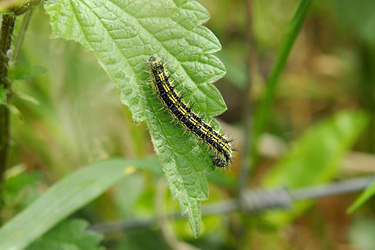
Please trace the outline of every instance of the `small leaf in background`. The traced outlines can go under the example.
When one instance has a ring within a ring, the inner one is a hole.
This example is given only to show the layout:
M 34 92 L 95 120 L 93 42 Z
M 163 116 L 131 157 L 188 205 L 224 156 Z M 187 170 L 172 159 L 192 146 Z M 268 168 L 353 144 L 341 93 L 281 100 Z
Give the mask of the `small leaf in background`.
M 42 67 L 38 66 L 32 66 L 27 64 L 27 65 L 13 67 L 10 68 L 9 77 L 9 79 L 12 81 L 23 80 L 29 80 L 33 77 L 42 74 L 46 72 L 46 69 Z
M 36 105 L 38 105 L 41 103 L 38 100 L 31 96 L 21 92 L 14 92 L 14 97 L 16 97 L 26 101 L 32 103 Z
M 309 129 L 304 135 L 300 137 L 285 156 L 280 161 L 264 178 L 263 185 L 267 187 L 284 187 L 291 189 L 313 185 L 328 181 L 334 177 L 341 161 L 347 150 L 351 148 L 361 133 L 368 123 L 370 117 L 366 114 L 361 112 L 347 111 L 343 111 L 324 121 L 323 121 Z M 294 218 L 304 212 L 311 204 L 310 202 L 300 202 L 293 207 L 293 211 L 289 212 L 279 212 L 269 213 L 268 219 L 273 223 L 281 225 L 289 222 Z
M 43 249 L 64 250 L 68 249 L 81 250 L 104 250 L 104 247 L 98 246 L 101 240 L 102 240 L 102 236 L 98 233 L 90 231 L 85 231 L 89 223 L 83 220 L 74 219 L 74 220 L 68 222 L 64 221 L 53 228 L 39 239 L 32 243 L 26 250 L 38 250 Z
M 362 218 L 359 218 L 355 219 L 349 230 L 349 238 L 350 242 L 352 245 L 353 249 L 364 250 L 373 250 L 375 245 L 375 220 L 366 218 L 366 219 Z
M 374 182 L 361 194 L 349 208 L 348 211 L 348 213 L 352 213 L 356 210 L 369 199 L 375 195 L 375 182 Z
M 172 118 L 167 111 L 161 111 L 162 103 L 156 98 L 150 82 L 152 76 L 144 71 L 149 70 L 145 62 L 149 57 L 156 54 L 168 64 L 168 70 L 177 86 L 177 91 L 184 91 L 184 101 L 194 103 L 194 111 L 203 113 L 209 116 L 219 115 L 227 109 L 219 91 L 211 84 L 224 76 L 226 71 L 221 61 L 211 54 L 222 49 L 219 41 L 211 31 L 201 25 L 209 19 L 209 12 L 196 1 L 183 0 L 179 1 L 163 0 L 130 0 L 125 3 L 112 0 L 74 0 L 70 1 L 50 1 L 44 6 L 51 18 L 53 38 L 60 37 L 76 41 L 95 54 L 103 67 L 120 91 L 122 102 L 130 108 L 134 121 L 146 121 L 150 131 L 155 150 L 160 156 L 165 175 L 168 179 L 173 198 L 178 198 L 183 214 L 188 213 L 193 233 L 196 237 L 199 233 L 201 217 L 200 201 L 208 199 L 208 186 L 205 173 L 213 171 L 214 167 L 206 146 L 201 143 L 191 134 L 185 133 L 184 127 L 171 123 Z
M 6 195 L 10 197 L 15 197 L 21 190 L 27 186 L 32 185 L 32 186 L 36 184 L 40 179 L 42 175 L 38 172 L 32 172 L 30 173 L 22 173 L 18 175 L 9 178 L 5 183 L 4 192 L 6 193 L 3 195 Z
M 12 104 L 8 104 L 8 107 L 12 115 L 14 115 L 16 117 L 22 122 L 24 121 L 24 118 L 21 112 L 16 106 Z
M 31 186 L 35 187 L 38 182 L 41 178 L 41 173 L 37 172 L 33 172 L 27 173 L 23 172 L 18 174 L 14 176 L 9 176 L 11 177 L 7 178 L 4 186 L 4 199 L 11 201 L 15 200 L 17 196 L 19 196 L 23 189 L 24 189 Z
M 3 199 L 4 205 L 1 214 L 4 221 L 8 221 L 9 220 L 32 203 L 32 202 L 38 198 L 40 194 L 40 190 L 38 188 L 38 184 L 40 180 L 42 175 L 39 171 L 26 172 L 26 168 L 21 163 L 8 169 L 5 174 L 5 183 L 3 187 Z

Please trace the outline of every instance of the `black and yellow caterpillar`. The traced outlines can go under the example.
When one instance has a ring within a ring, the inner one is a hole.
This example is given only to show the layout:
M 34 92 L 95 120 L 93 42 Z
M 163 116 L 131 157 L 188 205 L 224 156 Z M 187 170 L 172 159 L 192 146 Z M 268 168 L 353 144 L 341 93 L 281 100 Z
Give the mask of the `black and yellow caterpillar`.
M 233 150 L 229 140 L 225 138 L 225 136 L 220 134 L 220 132 L 214 130 L 210 125 L 205 122 L 195 113 L 191 109 L 188 105 L 183 102 L 181 98 L 174 89 L 174 87 L 170 84 L 169 77 L 166 71 L 163 63 L 159 58 L 152 56 L 147 62 L 151 69 L 153 77 L 153 86 L 157 93 L 165 108 L 167 108 L 171 115 L 185 128 L 207 144 L 212 149 L 214 153 L 212 157 L 214 165 L 218 167 L 227 167 L 232 161 Z

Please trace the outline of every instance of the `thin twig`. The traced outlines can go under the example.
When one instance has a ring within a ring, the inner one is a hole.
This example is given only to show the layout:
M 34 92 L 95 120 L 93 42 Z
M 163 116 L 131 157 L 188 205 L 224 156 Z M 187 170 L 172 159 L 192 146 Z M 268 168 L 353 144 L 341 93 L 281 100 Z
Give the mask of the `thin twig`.
M 253 0 L 247 0 L 247 15 L 248 19 L 247 38 L 248 44 L 247 48 L 248 50 L 247 63 L 246 61 L 248 74 L 247 77 L 247 87 L 245 92 L 246 94 L 244 113 L 245 126 L 244 127 L 244 133 L 245 137 L 243 149 L 243 154 L 240 169 L 239 183 L 238 192 L 239 203 L 242 208 L 243 204 L 243 196 L 248 184 L 251 170 L 253 161 L 252 163 L 251 155 L 246 153 L 251 151 L 253 146 L 252 134 L 253 130 L 252 126 L 253 122 L 252 119 L 253 115 L 252 98 L 252 73 L 253 71 L 251 65 L 253 54 L 255 50 L 253 44 L 253 31 L 252 12 L 252 8 Z
M 31 17 L 33 13 L 33 9 L 31 9 L 31 10 L 27 12 L 23 18 L 21 26 L 19 30 L 18 34 L 14 48 L 13 55 L 11 61 L 12 64 L 17 64 L 20 53 L 21 48 L 23 44 L 26 32 L 31 19 Z

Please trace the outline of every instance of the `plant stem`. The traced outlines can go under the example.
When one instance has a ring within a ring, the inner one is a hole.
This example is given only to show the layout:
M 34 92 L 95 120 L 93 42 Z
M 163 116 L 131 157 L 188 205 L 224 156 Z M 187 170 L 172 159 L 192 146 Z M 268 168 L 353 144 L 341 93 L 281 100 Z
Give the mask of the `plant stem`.
M 254 141 L 252 140 L 253 136 L 253 114 L 252 85 L 253 81 L 252 77 L 254 72 L 253 67 L 256 56 L 256 52 L 254 39 L 253 32 L 253 0 L 246 0 L 247 14 L 248 21 L 247 32 L 247 44 L 248 54 L 246 63 L 247 67 L 247 83 L 245 104 L 244 117 L 245 124 L 244 129 L 245 138 L 248 140 L 245 140 L 243 148 L 244 152 L 251 152 L 253 145 Z M 242 208 L 243 204 L 243 196 L 247 187 L 249 181 L 250 175 L 251 170 L 253 166 L 253 162 L 250 154 L 243 154 L 243 155 L 240 167 L 240 171 L 238 193 L 239 203 Z
M 0 88 L 7 93 L 6 103 L 8 103 L 9 99 L 11 95 L 11 85 L 8 79 L 8 72 L 9 58 L 7 53 L 10 49 L 16 19 L 14 15 L 4 14 L 2 17 L 1 29 L 0 38 Z M 2 211 L 3 203 L 2 193 L 4 181 L 4 174 L 6 169 L 10 138 L 10 113 L 8 108 L 6 104 L 0 104 L 0 212 Z M 0 218 L 0 225 L 2 224 L 1 217 Z
M 45 1 L 43 0 L 32 0 L 27 2 L 21 6 L 14 9 L 13 10 L 14 14 L 17 16 L 21 15 L 36 7 L 43 2 Z

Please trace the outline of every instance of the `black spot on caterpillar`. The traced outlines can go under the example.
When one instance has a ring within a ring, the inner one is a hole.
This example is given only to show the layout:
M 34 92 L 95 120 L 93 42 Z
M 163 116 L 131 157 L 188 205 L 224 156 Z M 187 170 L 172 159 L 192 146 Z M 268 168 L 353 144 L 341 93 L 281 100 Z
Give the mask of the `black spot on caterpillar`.
M 153 77 L 153 86 L 164 106 L 174 118 L 176 120 L 186 129 L 203 141 L 212 149 L 214 153 L 212 157 L 214 165 L 218 167 L 227 167 L 232 161 L 233 150 L 229 140 L 224 137 L 219 131 L 215 131 L 210 125 L 203 121 L 201 117 L 192 111 L 191 107 L 183 102 L 181 98 L 176 92 L 171 84 L 170 85 L 169 77 L 165 69 L 163 62 L 158 58 L 151 56 L 147 62 L 151 69 Z

